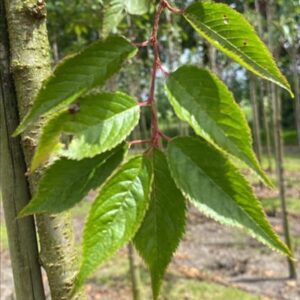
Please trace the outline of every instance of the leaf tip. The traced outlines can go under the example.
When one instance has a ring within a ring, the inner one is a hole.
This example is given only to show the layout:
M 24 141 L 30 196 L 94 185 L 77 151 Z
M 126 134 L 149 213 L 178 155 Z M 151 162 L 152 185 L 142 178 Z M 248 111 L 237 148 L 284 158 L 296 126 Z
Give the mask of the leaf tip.
M 31 215 L 32 213 L 30 212 L 29 205 L 25 206 L 19 213 L 18 212 L 17 219 L 20 219 Z
M 11 136 L 14 138 L 21 134 L 23 131 L 24 130 L 21 125 L 23 124 L 20 124 L 16 129 Z

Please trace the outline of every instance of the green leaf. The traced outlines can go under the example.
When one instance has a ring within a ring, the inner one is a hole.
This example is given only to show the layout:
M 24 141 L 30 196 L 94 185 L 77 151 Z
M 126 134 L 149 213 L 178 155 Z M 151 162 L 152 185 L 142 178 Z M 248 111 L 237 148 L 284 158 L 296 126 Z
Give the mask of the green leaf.
M 105 93 L 90 95 L 80 99 L 76 104 L 72 104 L 71 108 L 64 110 L 48 121 L 42 130 L 38 146 L 31 165 L 31 171 L 35 170 L 40 164 L 48 159 L 51 153 L 58 153 L 72 159 L 80 159 L 88 157 L 92 157 L 113 148 L 124 140 L 130 133 L 138 123 L 140 110 L 136 100 L 123 93 L 118 92 L 116 93 Z M 61 134 L 71 134 L 73 137 L 67 149 L 63 149 L 63 145 L 60 140 Z
M 138 251 L 145 261 L 150 270 L 152 282 L 152 287 L 154 299 L 158 297 L 161 284 L 165 271 L 181 239 L 185 229 L 186 213 L 185 199 L 176 185 L 170 174 L 169 168 L 166 159 L 165 154 L 158 149 L 154 149 L 150 157 L 154 174 L 151 195 L 150 205 L 144 220 L 134 240 L 135 245 Z
M 224 155 L 211 145 L 202 139 L 198 138 L 184 137 L 186 138 L 177 138 L 171 141 L 168 146 L 168 160 L 172 175 L 177 185 L 181 190 L 198 209 L 206 215 L 221 223 L 244 229 L 253 237 L 275 250 L 285 255 L 292 256 L 291 252 L 277 236 L 268 222 L 260 203 L 256 198 L 246 180 Z
M 126 9 L 129 14 L 137 15 L 141 15 L 147 13 L 149 10 L 151 2 L 154 2 L 151 0 L 127 0 L 126 2 L 125 0 Z
M 102 7 L 102 32 L 104 36 L 107 36 L 113 29 L 117 27 L 122 20 L 125 14 L 124 7 L 124 0 L 103 0 Z
M 40 116 L 44 114 L 67 105 L 73 101 L 85 92 L 94 87 L 102 85 L 108 79 L 121 68 L 124 61 L 134 55 L 137 50 L 132 44 L 123 37 L 115 36 L 111 36 L 105 40 L 97 41 L 78 54 L 66 59 L 58 65 L 53 74 L 43 84 L 34 102 L 33 106 L 28 114 L 17 129 L 14 135 L 20 134 L 25 128 L 28 125 L 34 121 Z
M 76 288 L 80 287 L 88 276 L 101 264 L 114 254 L 116 251 L 133 238 L 144 218 L 149 203 L 152 174 L 151 165 L 141 156 L 133 158 L 121 167 L 107 182 L 102 188 L 91 209 L 84 229 L 83 240 L 83 251 L 81 267 L 78 275 L 76 279 Z
M 214 143 L 230 154 L 242 160 L 257 173 L 264 181 L 267 185 L 272 186 L 271 182 L 265 174 L 258 162 L 252 149 L 252 140 L 250 130 L 246 120 L 239 106 L 235 101 L 231 93 L 227 88 L 225 84 L 214 75 L 208 71 L 194 66 L 183 66 L 174 73 L 169 76 L 166 86 L 169 99 L 175 111 L 179 118 L 189 123 L 196 133 L 210 142 Z
M 219 3 L 208 2 L 204 1 L 195 3 L 191 5 L 185 10 L 184 15 L 186 19 L 198 33 L 208 40 L 209 42 L 228 56 L 243 66 L 257 75 L 271 81 L 285 89 L 293 95 L 289 84 L 276 65 L 271 54 L 265 45 L 257 35 L 254 29 L 242 15 L 227 5 Z
M 120 0 L 102 0 L 102 31 L 105 36 L 110 33 L 113 29 L 117 27 L 124 17 L 126 12 L 130 14 L 137 15 L 141 15 L 146 13 L 149 11 L 151 0 L 126 0 L 128 1 Z
M 62 158 L 54 162 L 45 172 L 39 183 L 37 191 L 30 203 L 21 211 L 20 216 L 24 216 L 36 213 L 59 213 L 72 207 L 84 198 L 90 190 L 98 188 L 112 173 L 123 160 L 128 150 L 128 145 L 121 145 L 116 148 L 108 152 L 98 155 L 93 158 L 89 158 L 78 161 L 74 160 L 70 160 L 66 158 Z

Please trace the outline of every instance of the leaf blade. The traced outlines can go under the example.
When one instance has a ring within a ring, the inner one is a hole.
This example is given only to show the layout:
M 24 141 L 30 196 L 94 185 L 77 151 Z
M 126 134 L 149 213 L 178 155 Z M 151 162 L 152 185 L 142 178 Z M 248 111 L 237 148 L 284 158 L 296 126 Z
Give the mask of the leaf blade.
M 198 33 L 208 40 L 209 42 L 228 56 L 255 74 L 263 78 L 271 81 L 285 89 L 293 96 L 290 85 L 277 67 L 271 54 L 265 45 L 256 34 L 254 29 L 242 15 L 227 5 L 219 3 L 214 3 L 205 1 L 191 4 L 184 12 L 184 17 Z
M 245 162 L 248 166 L 258 174 L 267 185 L 272 186 L 272 183 L 262 169 L 259 164 L 252 149 L 252 140 L 249 126 L 240 108 L 233 98 L 233 96 L 224 83 L 207 70 L 199 68 L 195 66 L 182 66 L 172 74 L 169 77 L 166 84 L 166 88 L 169 100 L 179 118 L 189 123 L 198 135 L 222 148 L 223 150 Z
M 102 33 L 106 36 L 116 27 L 117 27 L 122 20 L 125 14 L 124 7 L 124 1 L 122 0 L 103 0 L 102 7 Z
M 158 149 L 154 149 L 149 159 L 152 161 L 154 177 L 153 178 L 151 197 L 149 208 L 142 224 L 134 239 L 135 246 L 142 257 L 148 266 L 151 274 L 152 288 L 154 299 L 158 298 L 161 283 L 166 269 L 181 239 L 185 229 L 186 213 L 185 199 L 178 188 L 176 186 L 174 181 L 171 177 L 165 154 Z
M 40 116 L 64 105 L 68 105 L 85 92 L 94 87 L 101 85 L 110 77 L 121 68 L 121 66 L 125 60 L 133 56 L 137 50 L 131 43 L 124 38 L 119 36 L 110 36 L 105 40 L 101 40 L 94 43 L 78 54 L 64 60 L 54 71 L 53 75 L 48 78 L 43 84 L 36 98 L 30 111 L 25 117 L 15 132 L 14 136 L 20 134 L 26 127 Z
M 148 206 L 151 182 L 152 179 L 151 168 L 141 155 L 133 158 L 123 165 L 118 171 L 102 188 L 90 211 L 87 222 L 85 226 L 83 238 L 83 251 L 81 267 L 76 279 L 76 287 L 79 288 L 83 283 L 89 274 L 98 266 L 116 252 L 119 248 L 132 239 L 143 219 Z
M 126 9 L 129 14 L 138 15 L 142 15 L 148 12 L 151 2 L 151 0 L 128 0 L 125 5 L 126 7 Z
M 119 146 L 111 151 L 103 153 L 92 158 L 88 158 L 79 161 L 62 158 L 52 164 L 44 173 L 39 183 L 37 191 L 30 203 L 21 211 L 20 216 L 23 217 L 31 214 L 42 213 L 59 213 L 72 207 L 86 196 L 89 191 L 98 187 L 108 178 L 123 160 L 128 150 L 128 145 L 123 144 Z
M 203 213 L 221 223 L 232 226 L 245 229 L 250 235 L 259 241 L 284 255 L 292 256 L 291 252 L 283 242 L 277 236 L 268 222 L 261 205 L 254 195 L 250 187 L 247 182 L 239 172 L 222 153 L 202 139 L 198 138 L 178 138 L 171 141 L 168 147 L 168 160 L 173 177 L 177 185 L 196 207 Z
M 53 153 L 58 153 L 72 159 L 80 159 L 93 156 L 109 150 L 115 147 L 125 139 L 138 123 L 140 110 L 135 99 L 123 93 L 118 92 L 116 93 L 103 93 L 92 95 L 81 98 L 77 104 L 78 110 L 75 114 L 67 110 L 60 112 L 45 125 L 42 131 L 38 146 L 31 165 L 31 171 L 33 171 Z M 60 142 L 59 138 L 62 133 L 72 134 L 73 138 L 66 151 Z

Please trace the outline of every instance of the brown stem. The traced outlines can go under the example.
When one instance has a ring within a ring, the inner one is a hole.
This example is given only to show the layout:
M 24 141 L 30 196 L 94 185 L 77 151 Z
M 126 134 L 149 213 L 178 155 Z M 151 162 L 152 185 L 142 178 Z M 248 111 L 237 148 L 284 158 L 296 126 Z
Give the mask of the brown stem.
M 158 147 L 160 138 L 161 137 L 159 129 L 158 124 L 157 110 L 155 102 L 155 91 L 156 79 L 157 71 L 161 64 L 160 60 L 158 39 L 157 39 L 160 17 L 166 6 L 165 1 L 161 0 L 155 15 L 151 37 L 152 44 L 154 55 L 154 57 L 152 69 L 152 73 L 150 86 L 148 102 L 151 106 L 151 145 L 154 147 Z
M 163 0 L 160 2 L 162 2 L 165 8 L 166 8 L 173 13 L 178 14 L 183 14 L 183 10 L 177 8 L 170 5 L 167 0 Z
M 150 143 L 152 147 L 159 147 L 160 139 L 162 138 L 170 142 L 170 138 L 160 131 L 159 127 L 158 122 L 157 110 L 155 100 L 155 91 L 157 72 L 159 69 L 165 76 L 169 76 L 169 72 L 165 70 L 161 63 L 159 50 L 158 33 L 160 17 L 164 9 L 168 9 L 173 13 L 181 14 L 182 10 L 171 6 L 166 0 L 161 0 L 155 13 L 152 31 L 150 39 L 143 42 L 137 43 L 132 43 L 138 47 L 145 47 L 149 45 L 152 45 L 154 56 L 151 74 L 151 78 L 149 92 L 148 100 L 145 102 L 139 104 L 140 107 L 148 106 L 151 107 L 151 138 Z M 134 141 L 130 142 L 130 145 L 145 143 L 149 143 L 149 140 L 142 140 L 140 141 Z
M 133 145 L 149 144 L 151 143 L 151 140 L 132 140 L 134 141 L 130 141 L 129 144 L 130 146 Z

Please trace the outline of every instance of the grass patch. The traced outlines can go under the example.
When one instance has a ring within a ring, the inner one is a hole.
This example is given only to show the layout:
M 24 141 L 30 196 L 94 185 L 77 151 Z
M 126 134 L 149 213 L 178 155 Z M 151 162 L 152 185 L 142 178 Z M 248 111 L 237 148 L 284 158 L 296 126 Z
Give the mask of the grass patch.
M 3 250 L 7 250 L 8 248 L 8 240 L 6 227 L 4 223 L 0 222 L 0 249 Z
M 230 287 L 226 287 L 218 284 L 198 281 L 197 280 L 177 279 L 166 283 L 163 291 L 161 299 L 166 300 L 176 299 L 197 300 L 222 300 L 226 299 L 235 300 L 258 300 L 262 298 L 255 296 L 235 288 Z
M 264 199 L 261 201 L 263 206 L 266 211 L 277 211 L 281 210 L 281 203 L 279 198 L 270 198 L 268 199 Z M 290 198 L 286 200 L 288 213 L 289 212 L 295 214 L 300 214 L 300 203 L 299 199 L 294 198 Z
M 300 158 L 299 154 L 295 153 L 286 153 L 284 157 L 284 165 L 285 171 L 289 172 L 290 171 L 300 171 Z M 267 156 L 264 155 L 262 159 L 262 165 L 264 169 L 267 169 L 269 166 L 269 162 Z M 274 171 L 275 171 L 275 160 L 272 156 L 271 160 L 271 164 Z
M 166 279 L 163 284 L 161 292 L 160 300 L 172 300 L 176 299 L 193 300 L 222 300 L 226 299 L 235 300 L 258 300 L 262 298 L 252 295 L 236 288 L 228 287 L 223 286 L 223 285 L 190 279 L 181 278 L 180 276 L 172 274 L 167 274 Z M 118 254 L 96 272 L 91 280 L 96 283 L 109 289 L 116 289 L 128 288 L 130 285 L 129 264 L 126 252 L 123 251 Z M 151 300 L 152 296 L 150 288 L 151 287 L 149 274 L 144 265 L 140 265 L 140 269 L 139 269 L 143 286 L 143 300 Z

